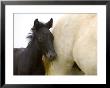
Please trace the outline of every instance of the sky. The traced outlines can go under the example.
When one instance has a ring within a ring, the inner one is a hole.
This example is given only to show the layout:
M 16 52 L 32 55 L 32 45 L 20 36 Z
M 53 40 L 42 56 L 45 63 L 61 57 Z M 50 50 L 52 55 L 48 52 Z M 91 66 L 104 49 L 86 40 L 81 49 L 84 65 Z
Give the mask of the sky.
M 24 49 L 27 45 L 29 41 L 28 38 L 25 37 L 27 37 L 30 32 L 31 34 L 31 31 L 30 31 L 33 25 L 34 21 L 34 20 L 38 18 L 39 21 L 46 23 L 47 22 L 52 18 L 53 18 L 53 26 L 54 26 L 58 19 L 63 15 L 65 14 L 14 14 L 14 48 L 23 48 L 24 46 Z

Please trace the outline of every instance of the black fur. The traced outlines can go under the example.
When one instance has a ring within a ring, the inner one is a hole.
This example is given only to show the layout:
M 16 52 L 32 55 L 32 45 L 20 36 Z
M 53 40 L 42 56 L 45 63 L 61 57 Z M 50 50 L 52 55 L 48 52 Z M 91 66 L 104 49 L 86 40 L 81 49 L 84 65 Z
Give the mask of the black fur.
M 45 23 L 45 24 L 38 21 L 38 20 L 37 18 L 34 22 L 34 25 L 32 29 L 31 28 L 32 34 L 27 37 L 31 39 L 30 40 L 27 47 L 25 48 L 14 48 L 14 75 L 44 75 L 45 73 L 44 65 L 42 60 L 42 56 L 44 55 L 48 57 L 51 61 L 52 60 L 54 59 L 56 55 L 53 45 L 53 36 L 51 32 L 48 30 L 52 27 L 53 19 L 51 18 L 49 22 Z

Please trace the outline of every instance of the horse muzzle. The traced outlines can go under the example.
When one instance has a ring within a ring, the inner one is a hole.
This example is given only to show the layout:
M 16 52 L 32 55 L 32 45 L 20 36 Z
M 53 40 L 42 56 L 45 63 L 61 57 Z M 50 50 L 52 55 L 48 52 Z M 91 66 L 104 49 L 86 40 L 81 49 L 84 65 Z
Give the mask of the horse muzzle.
M 46 55 L 46 57 L 50 60 L 54 60 L 55 59 L 57 55 L 56 52 L 49 51 Z

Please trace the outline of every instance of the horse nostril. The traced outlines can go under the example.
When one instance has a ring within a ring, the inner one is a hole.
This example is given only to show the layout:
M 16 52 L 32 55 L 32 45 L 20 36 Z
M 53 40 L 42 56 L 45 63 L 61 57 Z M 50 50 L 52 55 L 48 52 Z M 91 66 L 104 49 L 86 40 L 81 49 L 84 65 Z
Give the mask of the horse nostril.
M 53 53 L 51 56 L 52 59 L 55 59 L 57 55 L 56 53 Z
M 50 58 L 54 58 L 54 54 L 50 54 Z
M 49 60 L 54 60 L 56 58 L 57 54 L 55 52 L 51 52 L 51 51 L 47 53 L 47 58 L 48 56 Z
M 51 56 L 50 54 L 50 58 L 53 58 L 52 54 Z

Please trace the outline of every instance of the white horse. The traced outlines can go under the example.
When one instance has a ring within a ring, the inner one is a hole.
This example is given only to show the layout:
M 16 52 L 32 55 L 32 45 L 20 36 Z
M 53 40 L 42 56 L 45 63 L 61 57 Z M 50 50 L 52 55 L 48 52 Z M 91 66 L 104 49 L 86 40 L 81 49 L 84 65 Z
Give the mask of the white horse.
M 97 15 L 95 14 L 68 14 L 64 16 L 58 21 L 53 29 L 54 41 L 54 47 L 57 54 L 57 58 L 52 62 L 46 61 L 46 59 L 44 59 L 44 63 L 46 68 L 46 74 L 49 75 L 62 75 L 83 74 L 83 73 L 86 75 L 96 75 L 97 73 L 97 32 L 96 34 L 97 28 Z M 73 65 L 76 63 L 78 66 L 78 67 Z M 81 71 L 77 68 L 79 67 L 81 70 Z

